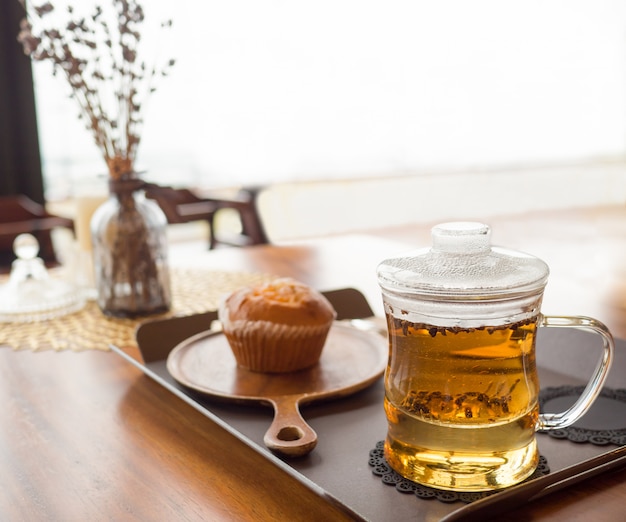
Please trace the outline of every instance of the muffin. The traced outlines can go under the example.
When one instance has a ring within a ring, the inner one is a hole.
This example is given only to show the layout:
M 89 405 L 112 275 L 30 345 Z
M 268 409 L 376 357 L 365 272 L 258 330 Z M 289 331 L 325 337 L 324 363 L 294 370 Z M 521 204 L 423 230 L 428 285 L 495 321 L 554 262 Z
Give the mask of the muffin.
M 329 331 L 337 312 L 323 295 L 306 285 L 291 279 L 283 278 L 251 288 L 245 288 L 235 291 L 221 300 L 218 311 L 223 331 L 230 345 L 238 365 L 243 368 L 258 372 L 291 372 L 310 367 L 317 363 L 321 355 Z

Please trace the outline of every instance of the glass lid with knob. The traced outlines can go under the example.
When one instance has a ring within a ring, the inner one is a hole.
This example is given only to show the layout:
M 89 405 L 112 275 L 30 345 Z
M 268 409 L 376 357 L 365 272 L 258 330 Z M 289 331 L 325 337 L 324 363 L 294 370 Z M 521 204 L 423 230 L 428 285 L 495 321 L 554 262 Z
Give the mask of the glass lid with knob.
M 432 246 L 411 253 L 406 256 L 388 259 L 382 262 L 377 269 L 379 283 L 383 291 L 426 299 L 472 300 L 505 298 L 511 296 L 543 291 L 549 275 L 548 265 L 536 257 L 524 253 L 490 245 L 491 231 L 489 225 L 473 222 L 452 222 L 438 225 L 432 229 Z
M 5 284 L 0 285 L 0 322 L 31 322 L 50 319 L 71 313 L 80 310 L 85 304 L 86 300 L 83 292 L 73 284 L 60 278 L 54 278 L 50 276 L 41 258 L 37 257 L 39 250 L 39 244 L 34 236 L 30 234 L 19 234 L 12 245 L 17 258 L 13 263 L 9 279 Z

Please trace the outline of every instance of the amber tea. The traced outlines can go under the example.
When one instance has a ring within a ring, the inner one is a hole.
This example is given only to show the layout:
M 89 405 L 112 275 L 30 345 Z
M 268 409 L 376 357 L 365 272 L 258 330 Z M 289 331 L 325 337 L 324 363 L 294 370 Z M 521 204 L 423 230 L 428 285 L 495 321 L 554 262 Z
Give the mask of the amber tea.
M 448 328 L 413 323 L 387 314 L 391 354 L 385 378 L 385 409 L 389 424 L 385 453 L 388 463 L 403 476 L 418 482 L 445 489 L 488 490 L 505 487 L 521 481 L 533 472 L 538 462 L 535 434 L 538 412 L 539 385 L 535 365 L 535 344 L 537 317 L 512 324 L 494 327 L 466 328 Z

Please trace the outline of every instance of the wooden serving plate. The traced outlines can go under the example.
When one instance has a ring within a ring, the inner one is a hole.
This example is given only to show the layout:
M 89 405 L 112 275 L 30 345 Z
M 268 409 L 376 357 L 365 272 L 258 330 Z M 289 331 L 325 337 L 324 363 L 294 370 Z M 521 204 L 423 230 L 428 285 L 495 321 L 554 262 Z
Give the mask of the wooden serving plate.
M 304 420 L 299 411 L 300 406 L 312 402 L 348 396 L 371 385 L 383 374 L 386 366 L 388 349 L 386 339 L 379 334 L 360 330 L 350 325 L 337 322 L 332 326 L 319 362 L 313 367 L 296 372 L 275 374 L 254 372 L 238 367 L 227 340 L 223 334 L 209 331 L 200 333 L 178 344 L 170 353 L 167 360 L 167 370 L 179 384 L 212 398 L 227 401 L 256 403 L 271 406 L 274 410 L 274 419 L 264 437 L 264 444 L 274 452 L 290 457 L 301 456 L 313 450 L 317 443 L 317 434 Z

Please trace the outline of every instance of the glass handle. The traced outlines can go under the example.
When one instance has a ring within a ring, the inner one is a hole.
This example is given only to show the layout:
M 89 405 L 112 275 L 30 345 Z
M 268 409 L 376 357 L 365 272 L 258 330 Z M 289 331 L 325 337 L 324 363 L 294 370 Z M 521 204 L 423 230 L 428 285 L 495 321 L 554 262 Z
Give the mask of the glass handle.
M 599 394 L 606 379 L 614 354 L 614 338 L 606 326 L 595 319 L 587 317 L 546 316 L 542 315 L 539 320 L 539 326 L 552 327 L 565 327 L 583 329 L 600 335 L 603 340 L 603 352 L 590 381 L 577 401 L 566 411 L 559 413 L 545 413 L 539 415 L 538 424 L 538 430 L 547 430 L 563 428 L 572 424 L 582 416 L 590 407 Z

